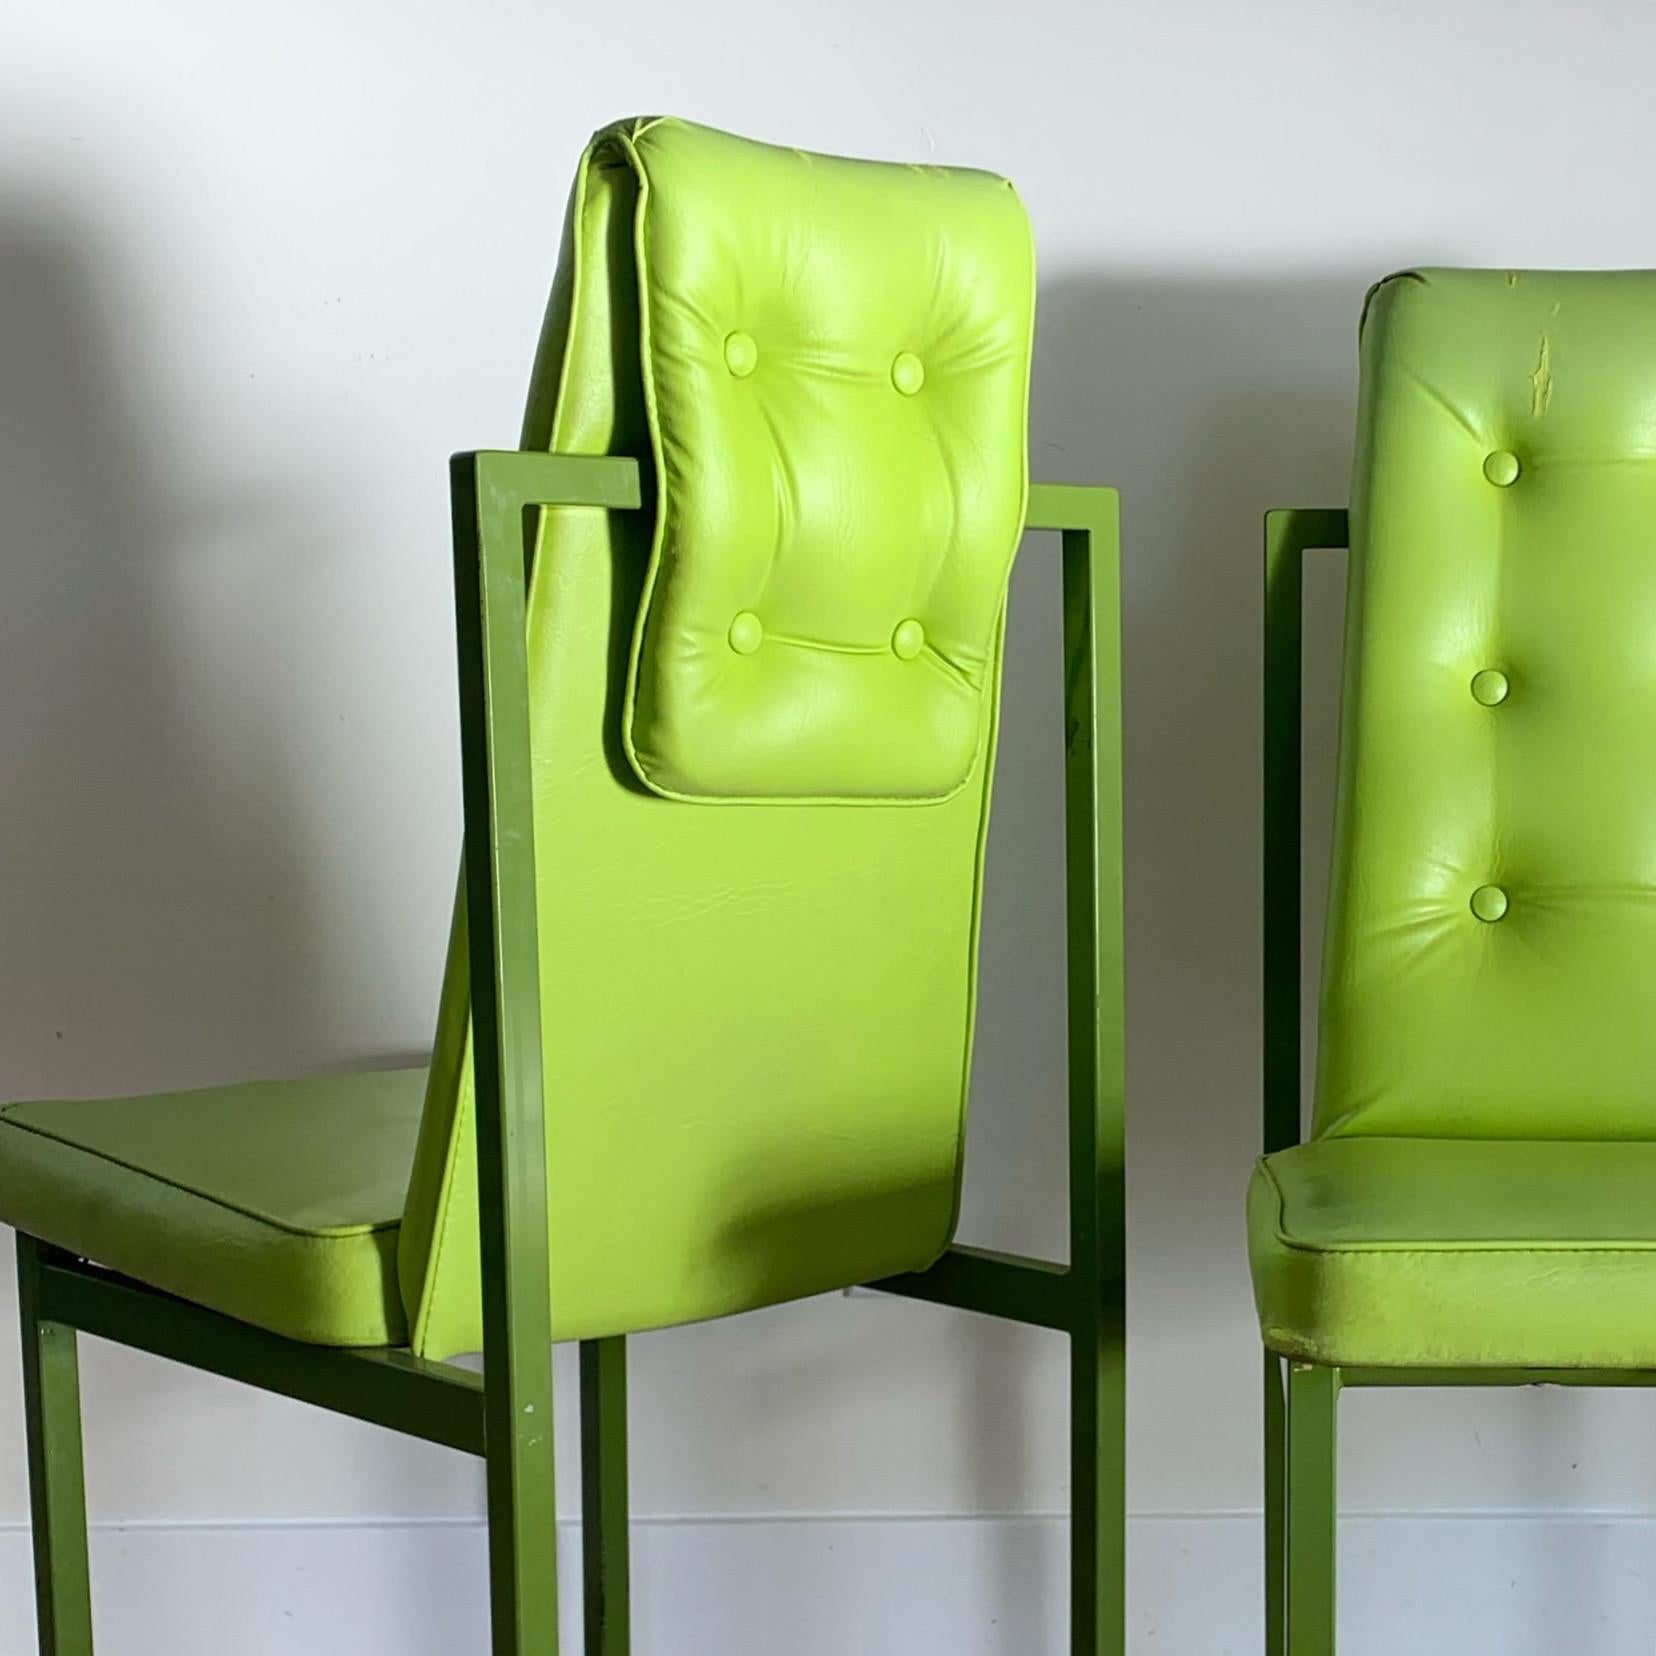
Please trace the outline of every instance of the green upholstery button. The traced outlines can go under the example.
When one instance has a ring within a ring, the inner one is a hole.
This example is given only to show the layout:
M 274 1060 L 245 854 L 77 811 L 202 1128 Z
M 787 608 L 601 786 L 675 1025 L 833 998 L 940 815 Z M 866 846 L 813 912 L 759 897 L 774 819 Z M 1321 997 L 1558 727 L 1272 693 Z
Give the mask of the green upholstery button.
M 897 390 L 905 396 L 915 395 L 923 387 L 925 376 L 923 365 L 918 357 L 911 352 L 903 351 L 896 356 L 892 364 L 891 379 Z
M 910 618 L 902 621 L 896 628 L 892 636 L 891 647 L 897 657 L 906 661 L 916 658 L 920 653 L 925 641 L 923 627 L 917 620 Z
M 1508 487 L 1517 480 L 1521 469 L 1518 457 L 1509 451 L 1497 450 L 1487 455 L 1483 465 L 1483 472 L 1489 482 L 1499 487 Z
M 1471 691 L 1476 701 L 1487 707 L 1494 707 L 1505 700 L 1509 692 L 1509 682 L 1505 674 L 1498 670 L 1486 669 L 1475 674 L 1471 682 Z
M 756 368 L 758 356 L 757 347 L 751 336 L 738 330 L 728 334 L 724 341 L 724 359 L 728 370 L 734 377 L 743 378 L 749 376 Z
M 1495 885 L 1486 885 L 1478 888 L 1471 897 L 1471 909 L 1476 917 L 1485 922 L 1492 923 L 1502 919 L 1508 910 L 1508 898 L 1503 889 Z
M 731 649 L 739 654 L 750 655 L 756 652 L 763 642 L 764 630 L 759 617 L 751 611 L 741 611 L 734 617 L 729 629 L 728 640 Z

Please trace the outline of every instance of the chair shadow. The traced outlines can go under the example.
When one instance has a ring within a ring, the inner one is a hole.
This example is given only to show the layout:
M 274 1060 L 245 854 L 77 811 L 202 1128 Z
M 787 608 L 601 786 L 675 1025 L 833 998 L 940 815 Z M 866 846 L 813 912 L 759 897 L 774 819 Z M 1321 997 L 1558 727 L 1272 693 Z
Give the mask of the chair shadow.
M 31 214 L 0 205 L 0 313 L 9 318 L 0 384 L 0 495 L 7 508 L 0 635 L 8 717 L 0 726 L 0 760 L 9 798 L 0 819 L 0 858 L 13 874 L 0 888 L 0 969 L 9 988 L 6 1096 L 128 1090 L 255 1072 L 302 1044 L 314 1014 L 298 962 L 314 903 L 296 825 L 296 767 L 279 724 L 226 657 L 189 589 L 204 563 L 270 562 L 282 540 L 301 529 L 289 505 L 273 500 L 216 501 L 202 496 L 187 454 L 168 449 L 164 414 L 136 381 L 135 321 L 119 285 L 117 256 L 88 257 L 96 236 L 53 213 Z
M 326 534 L 299 491 L 208 493 L 183 420 L 169 419 L 157 342 L 147 336 L 120 248 L 63 202 L 0 197 L 0 488 L 5 530 L 0 546 L 0 677 L 6 714 L 0 721 L 0 978 L 7 996 L 0 1099 L 125 1094 L 301 1071 L 295 1055 L 333 1056 L 334 1024 L 322 971 L 328 895 L 315 863 L 316 785 L 271 689 L 277 674 L 305 672 L 304 647 L 249 662 L 239 640 L 267 630 L 302 603 L 304 561 L 324 551 Z M 95 1519 L 122 1515 L 134 1492 L 176 1485 L 175 1461 L 201 1433 L 209 1380 L 89 1341 L 85 1372 L 90 1499 Z M 369 1449 L 377 1505 L 399 1481 L 398 1464 Z M 234 1391 L 221 1400 L 229 1409 L 274 1411 L 298 1407 Z M 7 1479 L 23 1488 L 20 1434 L 5 1432 Z M 0 1276 L 0 1325 L 15 1312 L 11 1271 Z M 342 1421 L 337 1446 L 347 1456 L 370 1439 Z

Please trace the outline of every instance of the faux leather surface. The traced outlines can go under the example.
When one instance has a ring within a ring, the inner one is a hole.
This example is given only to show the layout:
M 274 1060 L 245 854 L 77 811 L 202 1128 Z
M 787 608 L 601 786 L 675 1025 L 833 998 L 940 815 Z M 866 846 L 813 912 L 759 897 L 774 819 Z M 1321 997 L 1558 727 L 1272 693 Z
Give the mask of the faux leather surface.
M 248 1322 L 315 1344 L 373 1346 L 400 1343 L 406 1332 L 396 1273 L 396 1241 L 427 1079 L 423 1068 L 287 1082 L 270 1082 L 133 1098 L 16 1103 L 0 1109 L 0 1220 L 131 1277 Z
M 1312 1143 L 1268 1157 L 1256 1175 L 1249 1211 L 1255 1290 L 1267 1343 L 1292 1356 L 1370 1365 L 1649 1366 L 1656 1348 L 1656 765 L 1656 274 L 1430 270 L 1395 275 L 1371 293 L 1362 334 L 1362 394 L 1354 476 L 1341 745 Z
M 643 395 L 657 467 L 657 530 L 636 634 L 626 722 L 628 752 L 645 784 L 668 795 L 702 799 L 933 799 L 955 791 L 971 772 L 984 736 L 998 624 L 1026 498 L 1026 426 L 1034 299 L 1033 245 L 1023 208 L 1006 180 L 982 173 L 845 160 L 741 140 L 673 119 L 630 123 L 600 136 L 583 175 L 586 193 L 612 193 L 633 212 Z
M 570 511 L 543 514 L 528 598 L 554 1331 L 561 1339 L 632 1331 L 723 1314 L 931 1263 L 953 1228 L 975 995 L 978 898 L 997 694 L 999 630 L 984 662 L 988 737 L 971 757 L 967 783 L 943 802 L 709 806 L 662 797 L 636 775 L 623 740 L 634 636 L 653 555 L 649 515 Z M 638 173 L 602 137 L 584 162 L 534 384 L 525 445 L 570 453 L 650 454 L 641 362 L 634 201 Z M 415 1348 L 438 1357 L 480 1343 L 477 1198 L 465 956 L 457 931 L 445 983 L 429 1103 L 402 1233 L 402 1274 Z M 742 274 L 755 293 L 772 290 L 772 262 L 799 255 L 791 279 L 801 295 L 819 291 L 813 268 L 831 238 L 833 195 L 774 200 L 774 221 Z M 829 454 L 808 446 L 799 459 L 801 496 L 831 500 L 858 482 Z M 746 177 L 738 143 L 651 122 L 648 136 L 666 145 L 675 131 L 735 183 Z M 948 174 L 912 200 L 912 212 L 953 212 L 962 186 Z M 721 443 L 711 407 L 699 441 Z M 774 499 L 769 475 L 740 482 Z M 592 187 L 593 168 L 611 168 L 605 188 Z
M 1431 271 L 1394 276 L 1373 293 L 1362 336 L 1363 385 L 1351 514 L 1351 570 L 1340 772 L 1316 1110 L 1318 1132 L 1631 1139 L 1656 1137 L 1656 537 L 1656 274 Z
M 1327 1363 L 1380 1366 L 1648 1368 L 1656 1361 L 1656 1142 L 1355 1137 L 1311 1142 L 1271 1156 L 1260 1164 L 1248 1197 L 1252 1263 L 1266 1344 L 1287 1356 Z

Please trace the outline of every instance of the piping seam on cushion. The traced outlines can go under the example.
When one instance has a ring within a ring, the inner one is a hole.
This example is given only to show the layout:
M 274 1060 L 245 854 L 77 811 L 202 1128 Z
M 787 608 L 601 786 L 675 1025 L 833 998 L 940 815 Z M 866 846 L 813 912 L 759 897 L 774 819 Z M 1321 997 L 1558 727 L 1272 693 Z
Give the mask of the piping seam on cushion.
M 151 1180 L 165 1187 L 298 1237 L 320 1240 L 342 1240 L 400 1229 L 401 1218 L 347 1226 L 305 1227 L 238 1202 L 230 1201 L 174 1178 L 37 1126 L 10 1118 L 10 1111 L 20 1106 L 0 1107 L 0 1124 Z
M 1442 1254 L 1525 1253 L 1549 1254 L 1568 1253 L 1594 1254 L 1615 1252 L 1638 1253 L 1656 1252 L 1656 1238 L 1645 1240 L 1627 1239 L 1599 1242 L 1576 1239 L 1554 1243 L 1543 1240 L 1482 1242 L 1464 1239 L 1438 1242 L 1420 1239 L 1391 1242 L 1315 1242 L 1295 1240 L 1286 1229 L 1286 1197 L 1266 1157 L 1257 1158 L 1256 1165 L 1277 1196 L 1278 1212 L 1273 1236 L 1282 1246 L 1296 1252 L 1325 1254 L 1356 1253 L 1438 1255 Z

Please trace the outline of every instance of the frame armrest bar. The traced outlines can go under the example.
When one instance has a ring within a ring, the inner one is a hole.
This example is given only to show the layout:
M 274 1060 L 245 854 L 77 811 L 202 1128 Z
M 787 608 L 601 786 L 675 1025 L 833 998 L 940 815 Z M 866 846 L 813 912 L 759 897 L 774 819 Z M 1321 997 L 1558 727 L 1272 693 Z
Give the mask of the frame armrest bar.
M 481 450 L 459 453 L 451 459 L 451 472 L 457 479 L 469 473 L 475 480 L 481 507 L 515 509 L 530 506 L 585 506 L 619 510 L 636 509 L 642 504 L 642 475 L 639 460 L 629 456 L 583 456 L 530 451 Z
M 1295 508 L 1269 511 L 1265 520 L 1263 787 L 1263 1053 L 1263 1146 L 1266 1154 L 1298 1143 L 1301 1130 L 1300 1037 L 1301 1003 L 1301 796 L 1303 559 L 1307 550 L 1345 548 L 1349 539 L 1346 510 Z

